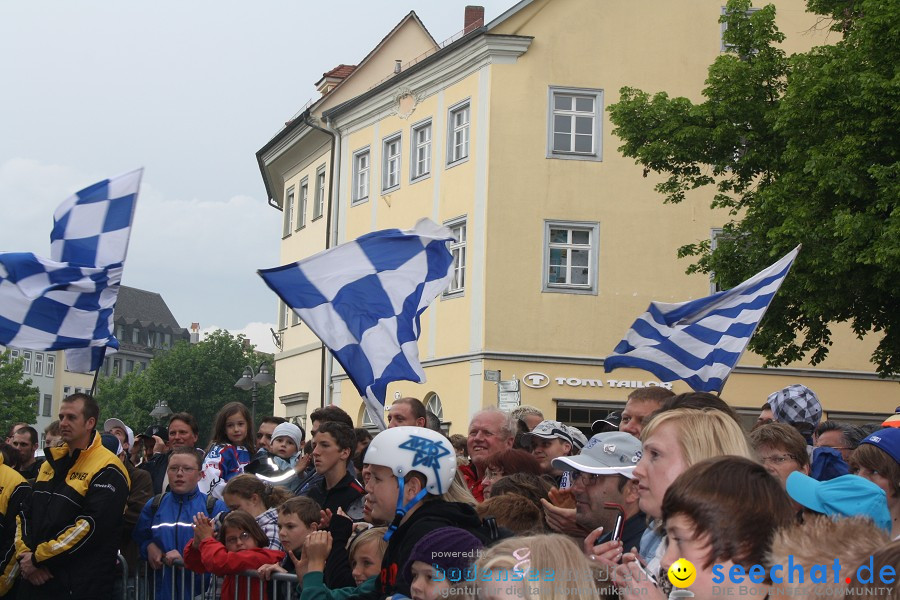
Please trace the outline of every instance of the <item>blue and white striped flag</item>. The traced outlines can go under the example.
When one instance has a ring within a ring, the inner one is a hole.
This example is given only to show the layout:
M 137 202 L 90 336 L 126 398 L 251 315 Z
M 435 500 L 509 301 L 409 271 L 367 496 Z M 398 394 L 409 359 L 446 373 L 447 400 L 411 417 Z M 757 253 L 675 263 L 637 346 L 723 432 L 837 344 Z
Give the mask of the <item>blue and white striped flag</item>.
M 389 383 L 403 380 L 424 383 L 425 375 L 419 361 L 417 343 L 420 333 L 419 316 L 450 283 L 453 259 L 446 242 L 454 240 L 450 230 L 422 218 L 410 232 L 393 229 L 374 232 L 290 265 L 257 271 L 266 283 L 286 304 L 290 306 L 331 351 L 365 400 L 370 418 L 382 428 L 386 388 Z
M 666 303 L 652 302 L 648 310 L 636 320 L 624 338 L 603 362 L 606 373 L 621 367 L 639 368 L 652 373 L 665 382 L 684 380 L 695 391 L 719 391 L 741 356 L 775 294 L 786 277 L 799 250 L 799 245 L 779 261 L 735 287 L 701 299 L 680 303 Z
M 0 253 L 0 344 L 25 349 L 52 351 L 66 349 L 67 370 L 79 372 L 96 371 L 102 363 L 107 348 L 118 349 L 118 342 L 113 334 L 114 309 L 121 280 L 139 186 L 143 170 L 139 169 L 120 176 L 96 183 L 68 197 L 55 212 L 51 240 L 51 260 L 28 253 Z

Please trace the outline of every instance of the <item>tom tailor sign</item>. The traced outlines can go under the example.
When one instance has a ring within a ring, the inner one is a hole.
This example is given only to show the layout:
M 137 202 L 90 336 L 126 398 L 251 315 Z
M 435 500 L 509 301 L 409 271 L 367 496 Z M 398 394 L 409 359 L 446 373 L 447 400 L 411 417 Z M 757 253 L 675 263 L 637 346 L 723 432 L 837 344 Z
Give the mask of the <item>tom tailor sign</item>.
M 634 389 L 648 387 L 662 387 L 666 389 L 672 389 L 672 384 L 664 382 L 608 379 L 606 380 L 569 377 L 551 377 L 546 374 L 538 372 L 531 372 L 524 375 L 522 381 L 525 386 L 534 389 L 542 389 L 554 382 L 559 386 L 578 387 L 602 387 Z

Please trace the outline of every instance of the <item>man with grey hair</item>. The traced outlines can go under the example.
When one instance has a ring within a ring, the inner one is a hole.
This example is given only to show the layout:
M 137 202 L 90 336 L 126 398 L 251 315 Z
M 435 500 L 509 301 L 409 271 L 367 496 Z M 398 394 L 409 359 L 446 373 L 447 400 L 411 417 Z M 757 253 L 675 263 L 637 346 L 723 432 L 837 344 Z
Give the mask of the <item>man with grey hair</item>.
M 515 433 L 515 423 L 510 415 L 494 407 L 490 407 L 475 414 L 470 422 L 467 441 L 467 447 L 471 463 L 460 468 L 468 487 L 478 502 L 484 501 L 481 481 L 484 475 L 485 464 L 489 457 L 512 447 Z
M 852 453 L 858 446 L 861 440 L 865 437 L 859 429 L 848 424 L 830 420 L 819 423 L 815 431 L 815 447 L 829 447 L 840 452 L 844 461 L 849 463 L 849 458 Z

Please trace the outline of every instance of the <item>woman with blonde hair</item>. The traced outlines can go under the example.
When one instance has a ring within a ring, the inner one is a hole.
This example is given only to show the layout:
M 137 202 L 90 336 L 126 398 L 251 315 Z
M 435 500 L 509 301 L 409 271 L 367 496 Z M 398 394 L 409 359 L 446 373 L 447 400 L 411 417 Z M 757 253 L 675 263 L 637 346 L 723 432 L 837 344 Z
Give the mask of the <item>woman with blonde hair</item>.
M 500 542 L 487 549 L 476 563 L 477 590 L 472 596 L 485 599 L 514 598 L 525 600 L 599 600 L 599 595 L 590 563 L 571 539 L 561 534 L 542 534 L 532 536 L 511 538 Z
M 729 415 L 717 410 L 674 409 L 656 414 L 642 430 L 642 456 L 634 471 L 635 479 L 638 483 L 639 507 L 652 521 L 641 541 L 640 556 L 644 558 L 651 578 L 667 587 L 668 579 L 659 573 L 661 559 L 666 547 L 664 537 L 655 531 L 661 522 L 663 497 L 675 479 L 693 465 L 704 460 L 721 456 L 738 456 L 757 461 L 742 429 Z M 633 551 L 623 557 L 626 562 L 639 559 L 632 549 L 623 549 L 620 542 L 609 542 L 599 546 L 584 548 L 598 561 L 614 568 L 622 557 L 622 551 Z

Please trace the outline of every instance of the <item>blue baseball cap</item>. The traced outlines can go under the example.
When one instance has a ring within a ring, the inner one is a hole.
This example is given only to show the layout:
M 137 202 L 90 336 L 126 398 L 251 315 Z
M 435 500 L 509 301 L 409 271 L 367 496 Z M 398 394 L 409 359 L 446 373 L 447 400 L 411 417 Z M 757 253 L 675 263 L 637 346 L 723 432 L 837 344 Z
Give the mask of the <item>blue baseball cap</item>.
M 845 475 L 825 481 L 818 481 L 796 470 L 788 476 L 786 483 L 787 492 L 792 499 L 805 507 L 817 512 L 832 516 L 850 517 L 857 516 L 869 517 L 880 527 L 888 532 L 892 530 L 892 519 L 887 506 L 886 493 L 873 482 L 856 475 Z
M 892 457 L 895 462 L 900 463 L 900 429 L 894 427 L 890 427 L 872 433 L 861 441 L 860 444 L 870 444 L 875 446 Z

